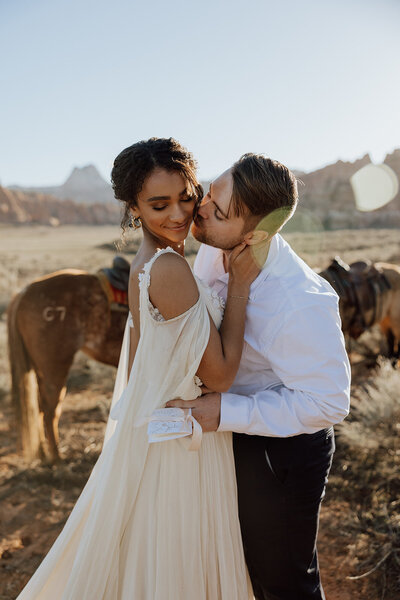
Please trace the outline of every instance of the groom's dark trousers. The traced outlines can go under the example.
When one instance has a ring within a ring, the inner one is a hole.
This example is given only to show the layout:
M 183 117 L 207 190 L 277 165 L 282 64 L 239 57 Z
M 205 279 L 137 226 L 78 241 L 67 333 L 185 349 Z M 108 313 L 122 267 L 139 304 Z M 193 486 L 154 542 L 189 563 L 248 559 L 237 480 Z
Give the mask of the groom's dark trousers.
M 256 600 L 324 600 L 325 596 L 321 587 L 316 547 L 316 542 L 320 504 L 324 493 L 335 447 L 333 427 L 313 434 L 304 434 L 287 438 L 267 437 L 233 433 L 233 442 L 238 490 L 239 513 L 245 556 Z

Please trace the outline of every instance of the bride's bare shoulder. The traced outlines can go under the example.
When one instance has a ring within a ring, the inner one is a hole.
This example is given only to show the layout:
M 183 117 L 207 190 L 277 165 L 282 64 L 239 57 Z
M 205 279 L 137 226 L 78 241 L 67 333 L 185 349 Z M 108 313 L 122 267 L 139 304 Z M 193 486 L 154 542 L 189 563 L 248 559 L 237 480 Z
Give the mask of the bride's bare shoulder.
M 187 310 L 197 302 L 199 295 L 198 287 L 190 267 L 185 258 L 173 252 L 167 252 L 159 256 L 154 262 L 151 269 L 149 292 L 150 300 L 153 305 L 157 307 L 165 319 L 169 319 L 181 314 Z

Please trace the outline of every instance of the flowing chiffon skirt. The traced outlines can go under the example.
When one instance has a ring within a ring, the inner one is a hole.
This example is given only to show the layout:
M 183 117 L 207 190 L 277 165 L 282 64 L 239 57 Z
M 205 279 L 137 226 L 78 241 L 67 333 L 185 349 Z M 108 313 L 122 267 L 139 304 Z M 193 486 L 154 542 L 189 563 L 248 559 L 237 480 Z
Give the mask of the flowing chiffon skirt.
M 179 317 L 165 321 L 157 321 L 152 314 L 148 294 L 151 265 L 167 249 L 157 253 L 145 267 L 140 283 L 140 339 L 129 379 L 127 371 L 129 355 L 129 326 L 127 322 L 103 450 L 62 531 L 38 569 L 16 600 L 245 600 L 253 597 L 244 559 L 238 516 L 236 483 L 231 433 L 205 433 L 199 451 L 189 451 L 190 437 L 149 444 L 145 422 L 155 409 L 162 407 L 171 398 L 193 399 L 200 394 L 195 375 L 209 336 L 209 313 L 218 327 L 221 320 L 221 311 L 215 298 L 198 281 L 200 296 L 195 305 Z

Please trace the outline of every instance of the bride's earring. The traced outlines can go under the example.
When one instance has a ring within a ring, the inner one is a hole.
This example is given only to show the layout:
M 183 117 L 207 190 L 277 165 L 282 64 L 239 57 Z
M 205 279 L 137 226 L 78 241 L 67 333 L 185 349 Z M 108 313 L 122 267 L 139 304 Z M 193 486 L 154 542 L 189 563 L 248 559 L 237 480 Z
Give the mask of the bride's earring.
M 129 222 L 129 227 L 136 229 L 140 228 L 142 224 L 140 218 L 141 217 L 135 217 L 131 216 L 131 218 Z

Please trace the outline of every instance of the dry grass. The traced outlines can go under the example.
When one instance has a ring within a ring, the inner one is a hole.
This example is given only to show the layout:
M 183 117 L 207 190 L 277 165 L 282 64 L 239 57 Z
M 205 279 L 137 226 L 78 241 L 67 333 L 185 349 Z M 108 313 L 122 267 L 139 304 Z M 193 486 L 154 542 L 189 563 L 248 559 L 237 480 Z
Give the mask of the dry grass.
M 113 385 L 115 370 L 95 362 L 78 353 L 68 380 L 68 392 L 60 421 L 61 451 L 65 461 L 58 466 L 27 465 L 16 452 L 16 437 L 10 398 L 10 380 L 6 348 L 6 307 L 12 295 L 35 278 L 62 268 L 79 268 L 91 271 L 110 265 L 115 254 L 122 253 L 129 261 L 138 248 L 141 234 L 129 232 L 128 243 L 118 250 L 114 242 L 119 240 L 119 227 L 60 227 L 55 229 L 41 226 L 19 227 L 0 227 L 0 531 L 0 599 L 7 600 L 14 598 L 56 538 L 89 475 L 100 451 Z M 330 482 L 322 509 L 320 553 L 324 585 L 328 600 L 394 600 L 398 598 L 399 566 L 399 422 L 400 372 L 394 370 L 385 362 L 374 370 L 358 369 L 353 392 L 353 406 L 350 418 L 338 429 L 337 450 Z M 324 268 L 337 253 L 347 262 L 362 259 L 400 263 L 400 247 L 396 230 L 367 230 L 291 233 L 284 235 L 302 258 L 314 268 Z M 378 330 L 364 335 L 356 349 L 375 352 L 380 346 L 381 339 Z M 189 240 L 187 246 L 188 260 L 193 263 L 197 247 L 195 240 Z M 345 576 L 361 576 L 377 566 L 372 573 L 361 579 L 349 580 Z
M 389 361 L 381 359 L 376 370 L 372 372 L 366 380 L 353 387 L 351 416 L 337 427 L 337 450 L 331 483 L 335 497 L 348 503 L 349 511 L 342 516 L 342 524 L 351 538 L 348 548 L 348 559 L 354 581 L 368 579 L 369 589 L 375 589 L 377 598 L 395 598 L 400 591 L 400 446 L 399 442 L 400 426 L 400 370 L 394 369 Z

